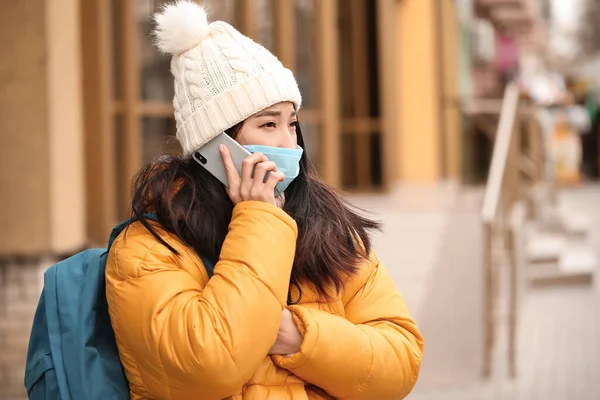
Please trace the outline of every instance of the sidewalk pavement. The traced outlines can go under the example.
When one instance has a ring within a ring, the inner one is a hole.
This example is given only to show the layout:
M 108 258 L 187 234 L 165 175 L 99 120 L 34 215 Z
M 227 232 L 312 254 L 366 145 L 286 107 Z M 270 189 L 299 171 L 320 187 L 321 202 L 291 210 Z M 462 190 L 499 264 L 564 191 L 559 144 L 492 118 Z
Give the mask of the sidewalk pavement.
M 451 385 L 463 386 L 479 379 L 481 366 L 482 271 L 480 267 L 482 258 L 481 228 L 479 214 L 482 189 L 461 189 L 451 184 L 431 186 L 403 186 L 383 200 L 373 196 L 355 196 L 349 200 L 367 210 L 376 210 L 386 224 L 384 232 L 375 238 L 375 251 L 387 267 L 408 304 L 413 316 L 425 337 L 425 353 L 418 388 L 436 388 Z
M 494 376 L 488 382 L 480 379 L 482 340 L 482 279 L 481 236 L 476 193 L 468 208 L 455 207 L 463 203 L 465 192 L 458 192 L 450 206 L 440 207 L 438 211 L 420 212 L 418 208 L 393 207 L 388 211 L 375 202 L 362 206 L 374 209 L 383 214 L 399 215 L 405 213 L 410 216 L 381 237 L 377 251 L 395 262 L 388 262 L 399 289 L 408 294 L 407 298 L 425 338 L 425 354 L 419 382 L 409 400 L 502 400 L 506 399 L 589 400 L 600 398 L 600 380 L 596 377 L 600 366 L 600 293 L 596 286 L 556 287 L 526 290 L 520 311 L 518 334 L 518 377 L 514 380 L 507 379 L 505 327 L 501 327 L 495 358 Z M 588 218 L 592 229 L 588 239 L 597 250 L 600 240 L 600 185 L 561 190 L 560 200 L 564 208 L 574 210 Z M 432 212 L 441 222 L 435 226 L 426 223 Z M 425 240 L 428 234 L 414 235 L 427 225 L 430 230 L 431 240 Z M 432 258 L 419 254 L 425 250 L 422 246 L 429 247 L 429 251 L 436 255 Z M 411 259 L 408 255 L 397 255 L 401 251 L 407 251 L 416 258 Z M 418 295 L 412 296 L 411 287 L 419 287 Z M 421 270 L 423 274 L 406 271 Z

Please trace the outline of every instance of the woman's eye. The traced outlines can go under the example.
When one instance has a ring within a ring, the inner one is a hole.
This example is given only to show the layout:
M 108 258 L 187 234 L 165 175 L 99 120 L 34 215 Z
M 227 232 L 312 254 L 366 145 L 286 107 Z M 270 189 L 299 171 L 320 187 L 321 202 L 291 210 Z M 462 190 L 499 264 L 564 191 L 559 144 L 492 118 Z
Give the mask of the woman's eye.
M 290 125 L 291 127 L 296 128 L 297 128 L 299 124 L 298 121 L 293 121 Z
M 263 127 L 276 128 L 276 126 L 275 122 L 268 122 L 264 124 Z

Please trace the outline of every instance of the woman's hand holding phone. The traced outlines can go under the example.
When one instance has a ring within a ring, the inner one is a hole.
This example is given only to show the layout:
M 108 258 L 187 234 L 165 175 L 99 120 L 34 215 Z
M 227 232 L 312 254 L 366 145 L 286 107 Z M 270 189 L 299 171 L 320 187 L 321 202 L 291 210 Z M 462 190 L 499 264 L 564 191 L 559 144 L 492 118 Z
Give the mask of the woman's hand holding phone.
M 242 176 L 240 177 L 232 161 L 230 153 L 226 145 L 220 145 L 219 148 L 225 169 L 229 185 L 227 188 L 227 193 L 234 204 L 244 201 L 252 200 L 266 202 L 276 206 L 280 204 L 275 197 L 275 188 L 278 182 L 282 181 L 286 178 L 283 173 L 278 171 L 275 163 L 268 160 L 266 156 L 260 153 L 255 153 L 245 158 L 242 164 Z

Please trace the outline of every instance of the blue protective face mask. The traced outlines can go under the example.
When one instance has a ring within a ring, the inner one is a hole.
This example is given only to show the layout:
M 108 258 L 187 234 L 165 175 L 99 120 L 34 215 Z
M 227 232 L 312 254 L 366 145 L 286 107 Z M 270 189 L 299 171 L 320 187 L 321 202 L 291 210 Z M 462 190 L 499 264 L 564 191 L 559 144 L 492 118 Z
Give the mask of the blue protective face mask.
M 270 146 L 252 145 L 242 146 L 251 153 L 259 152 L 265 155 L 268 159 L 276 164 L 278 171 L 281 171 L 285 176 L 285 181 L 277 183 L 276 188 L 277 194 L 282 194 L 292 181 L 298 176 L 300 169 L 300 162 L 303 150 L 299 145 L 294 149 L 274 147 Z

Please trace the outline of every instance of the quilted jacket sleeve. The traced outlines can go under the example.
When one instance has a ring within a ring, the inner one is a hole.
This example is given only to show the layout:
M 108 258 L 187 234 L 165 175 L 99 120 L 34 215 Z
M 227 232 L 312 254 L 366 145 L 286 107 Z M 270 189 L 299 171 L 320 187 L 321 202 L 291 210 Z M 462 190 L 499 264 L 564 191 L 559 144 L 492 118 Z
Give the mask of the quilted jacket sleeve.
M 417 380 L 423 349 L 423 339 L 411 317 L 404 301 L 384 267 L 374 258 L 361 274 L 369 274 L 364 284 L 353 295 L 345 305 L 345 318 L 322 311 L 297 305 L 290 308 L 296 323 L 304 337 L 300 352 L 291 356 L 277 356 L 273 359 L 278 365 L 291 371 L 296 375 L 322 389 L 336 398 L 353 399 L 401 399 L 409 394 Z M 358 275 L 354 280 L 363 280 Z
M 266 356 L 277 335 L 282 310 L 285 305 L 297 234 L 296 224 L 285 212 L 268 204 L 256 202 L 243 202 L 235 207 L 227 236 L 213 276 L 205 286 L 190 274 L 177 266 L 177 256 L 155 240 L 147 237 L 137 240 L 132 235 L 112 247 L 107 266 L 107 298 L 123 365 L 135 365 L 130 371 L 137 371 L 148 396 L 154 399 L 222 399 L 237 393 Z

